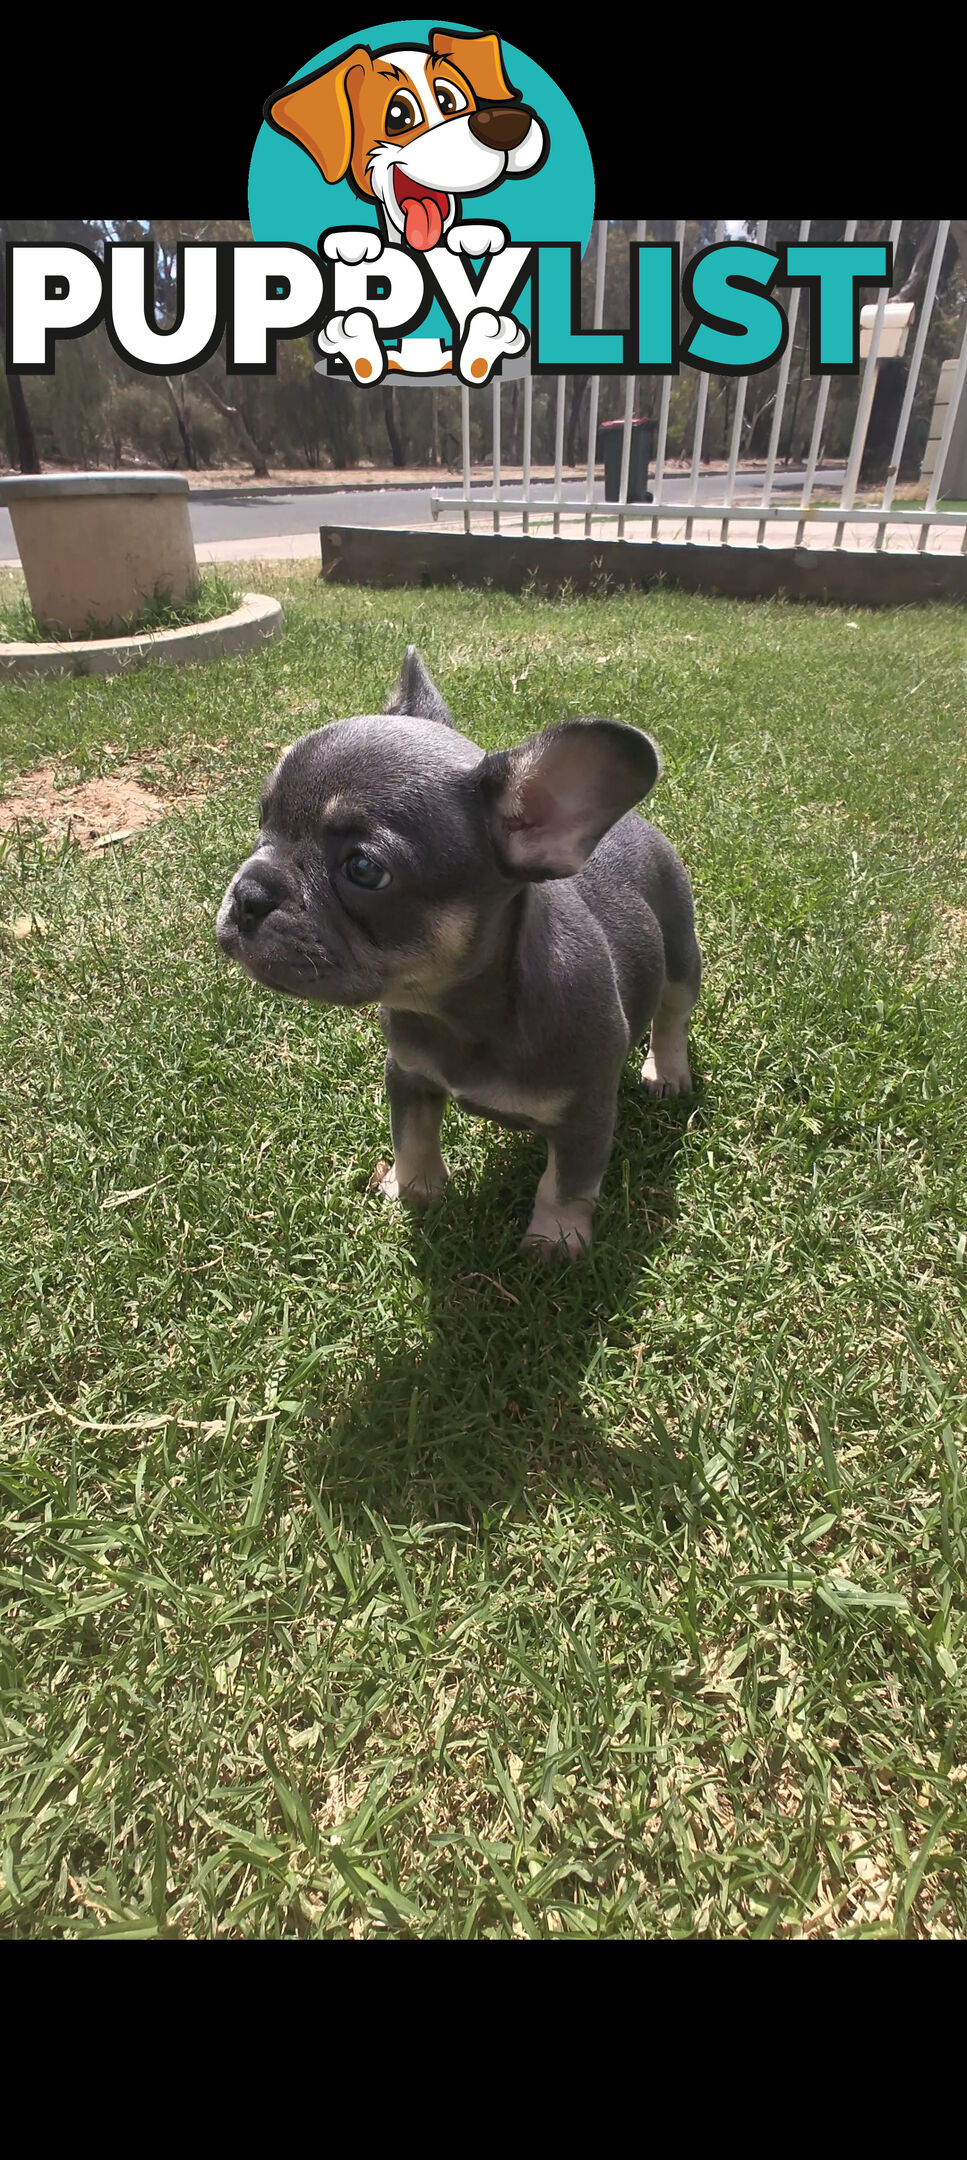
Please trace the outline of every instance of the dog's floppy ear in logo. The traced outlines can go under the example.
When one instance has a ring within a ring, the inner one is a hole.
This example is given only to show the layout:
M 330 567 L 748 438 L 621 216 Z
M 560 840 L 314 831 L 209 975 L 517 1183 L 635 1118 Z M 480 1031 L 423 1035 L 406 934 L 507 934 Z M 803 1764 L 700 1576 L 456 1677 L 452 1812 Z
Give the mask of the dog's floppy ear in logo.
M 328 183 L 335 183 L 347 176 L 352 158 L 355 110 L 359 112 L 359 83 L 354 81 L 352 103 L 349 91 L 349 79 L 372 73 L 372 57 L 367 48 L 359 46 L 315 75 L 275 93 L 265 102 L 264 118 L 280 133 L 296 140 L 314 160 Z

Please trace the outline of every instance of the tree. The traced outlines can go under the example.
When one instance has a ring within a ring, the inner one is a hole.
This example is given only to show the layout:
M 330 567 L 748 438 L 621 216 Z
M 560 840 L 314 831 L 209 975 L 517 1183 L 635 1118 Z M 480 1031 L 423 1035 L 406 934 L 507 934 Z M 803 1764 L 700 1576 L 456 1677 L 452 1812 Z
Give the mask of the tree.
M 32 422 L 19 374 L 8 373 L 6 377 L 7 391 L 16 441 L 19 467 L 23 474 L 39 473 L 41 469 Z M 7 231 L 0 225 L 0 338 L 6 350 L 6 259 Z
M 176 279 L 178 243 L 183 240 L 210 241 L 226 240 L 241 243 L 250 237 L 248 227 L 237 221 L 211 221 L 189 228 L 183 223 L 155 220 L 149 228 L 148 236 L 157 250 L 159 273 L 159 301 L 162 318 L 174 319 L 177 306 Z M 242 460 L 251 464 L 257 477 L 268 477 L 269 469 L 266 453 L 254 437 L 239 404 L 227 398 L 227 376 L 223 356 L 220 352 L 193 373 L 191 382 L 227 422 Z M 172 392 L 172 404 L 185 447 L 186 461 L 190 466 L 193 459 L 183 394 L 181 411 Z
M 268 477 L 269 467 L 265 453 L 252 437 L 239 406 L 230 404 L 209 378 L 203 369 L 198 369 L 193 377 L 195 385 L 228 423 L 243 458 L 252 464 L 254 474 L 258 477 Z
M 184 377 L 178 378 L 179 389 L 176 395 L 173 378 L 165 375 L 161 380 L 176 423 L 184 452 L 186 465 L 189 470 L 198 468 L 194 450 Z
M 384 419 L 393 465 L 397 468 L 405 467 L 407 460 L 399 420 L 396 387 L 391 385 L 385 385 L 382 390 L 382 399 Z

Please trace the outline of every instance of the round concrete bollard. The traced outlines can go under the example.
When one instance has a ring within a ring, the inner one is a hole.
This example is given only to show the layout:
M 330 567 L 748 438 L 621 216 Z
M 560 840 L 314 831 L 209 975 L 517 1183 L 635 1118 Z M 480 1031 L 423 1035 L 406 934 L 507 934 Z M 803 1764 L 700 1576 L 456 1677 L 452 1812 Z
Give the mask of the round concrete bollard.
M 188 482 L 182 474 L 97 472 L 13 477 L 0 481 L 0 503 L 9 508 L 34 617 L 56 636 L 83 636 L 94 625 L 114 629 L 141 612 L 156 592 L 181 602 L 198 587 L 198 571 L 188 513 Z

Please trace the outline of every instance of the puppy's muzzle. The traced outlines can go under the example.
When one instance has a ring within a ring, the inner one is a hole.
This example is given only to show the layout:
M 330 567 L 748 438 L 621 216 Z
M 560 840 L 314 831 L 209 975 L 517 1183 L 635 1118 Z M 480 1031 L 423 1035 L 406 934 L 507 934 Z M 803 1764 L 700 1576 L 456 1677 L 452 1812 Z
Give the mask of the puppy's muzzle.
M 273 911 L 280 907 L 287 896 L 286 884 L 269 865 L 256 864 L 239 874 L 232 887 L 227 910 L 227 923 L 243 935 L 253 932 Z
M 486 147 L 499 151 L 510 151 L 518 147 L 527 135 L 533 116 L 527 108 L 516 105 L 512 107 L 480 108 L 469 117 L 469 133 Z

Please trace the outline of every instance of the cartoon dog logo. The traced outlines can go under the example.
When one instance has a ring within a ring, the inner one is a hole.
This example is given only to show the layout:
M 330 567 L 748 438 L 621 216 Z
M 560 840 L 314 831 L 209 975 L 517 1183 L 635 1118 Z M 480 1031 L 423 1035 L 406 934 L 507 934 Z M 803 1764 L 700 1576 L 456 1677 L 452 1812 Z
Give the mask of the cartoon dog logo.
M 329 184 L 348 178 L 358 197 L 377 206 L 383 237 L 359 230 L 327 233 L 323 248 L 329 259 L 351 263 L 378 258 L 384 242 L 424 256 L 442 243 L 457 256 L 484 257 L 502 252 L 509 238 L 503 225 L 463 221 L 461 198 L 484 194 L 507 178 L 527 177 L 543 164 L 550 148 L 547 129 L 508 81 L 497 35 L 467 35 L 436 28 L 426 46 L 372 51 L 360 44 L 314 74 L 274 93 L 265 103 L 264 117 L 276 131 L 302 145 Z M 323 351 L 340 352 L 360 380 L 371 380 L 377 367 L 365 329 L 356 323 L 355 340 L 345 327 L 353 317 L 332 318 L 319 342 Z M 486 321 L 476 327 L 488 349 L 488 375 L 502 352 L 523 351 L 528 337 L 513 317 L 480 310 Z M 451 355 L 440 350 L 435 370 L 452 366 Z M 361 333 L 367 347 L 362 369 L 356 349 Z M 423 357 L 414 371 L 428 369 Z

